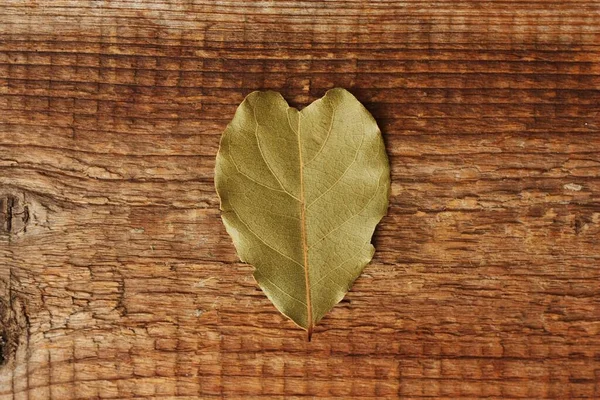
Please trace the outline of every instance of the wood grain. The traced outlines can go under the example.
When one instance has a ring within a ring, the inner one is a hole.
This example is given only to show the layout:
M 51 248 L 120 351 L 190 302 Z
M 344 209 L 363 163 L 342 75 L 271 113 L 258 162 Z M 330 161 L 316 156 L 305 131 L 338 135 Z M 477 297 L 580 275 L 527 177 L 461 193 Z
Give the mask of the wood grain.
M 599 399 L 600 392 L 600 2 L 586 0 L 478 1 L 268 1 L 0 0 L 0 376 L 0 399 L 69 399 L 460 398 Z M 279 90 L 294 106 L 304 106 L 337 85 L 351 90 L 381 124 L 392 166 L 392 206 L 375 235 L 376 256 L 343 302 L 322 320 L 309 344 L 303 332 L 279 314 L 254 283 L 249 266 L 239 263 L 221 222 L 212 178 L 219 137 L 240 101 L 253 89 Z

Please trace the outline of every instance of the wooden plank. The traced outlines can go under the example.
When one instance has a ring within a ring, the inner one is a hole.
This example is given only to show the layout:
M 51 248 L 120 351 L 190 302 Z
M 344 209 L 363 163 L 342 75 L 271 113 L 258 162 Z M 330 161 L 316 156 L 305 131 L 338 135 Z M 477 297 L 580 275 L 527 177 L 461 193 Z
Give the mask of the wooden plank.
M 600 398 L 600 2 L 587 0 L 477 1 L 221 1 L 193 0 L 30 1 L 2 0 L 0 10 L 0 324 L 0 399 L 51 399 L 368 398 Z M 252 281 L 251 267 L 240 263 L 220 220 L 213 180 L 214 161 L 221 132 L 246 94 L 257 89 L 278 89 L 293 105 L 303 107 L 336 85 L 348 88 L 370 109 L 382 128 L 392 166 L 392 197 L 389 212 L 375 234 L 377 254 L 346 298 L 318 325 L 312 343 L 274 308 Z

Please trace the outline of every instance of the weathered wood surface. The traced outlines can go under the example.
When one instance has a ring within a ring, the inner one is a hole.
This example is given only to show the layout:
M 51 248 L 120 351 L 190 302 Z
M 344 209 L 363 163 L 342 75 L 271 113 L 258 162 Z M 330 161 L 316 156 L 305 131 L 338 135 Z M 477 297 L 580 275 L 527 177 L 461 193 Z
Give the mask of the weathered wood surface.
M 0 399 L 167 399 L 336 397 L 343 398 L 600 398 L 600 2 L 583 0 L 545 1 L 268 1 L 0 0 L 0 307 L 1 335 Z M 221 223 L 213 183 L 214 160 L 221 132 L 244 96 L 254 89 L 278 89 L 294 105 L 303 107 L 333 86 L 348 87 L 380 122 L 392 164 L 393 195 L 389 212 L 375 235 L 376 255 L 347 297 L 320 324 L 310 344 L 304 333 L 279 314 L 252 281 L 251 268 L 240 263 Z

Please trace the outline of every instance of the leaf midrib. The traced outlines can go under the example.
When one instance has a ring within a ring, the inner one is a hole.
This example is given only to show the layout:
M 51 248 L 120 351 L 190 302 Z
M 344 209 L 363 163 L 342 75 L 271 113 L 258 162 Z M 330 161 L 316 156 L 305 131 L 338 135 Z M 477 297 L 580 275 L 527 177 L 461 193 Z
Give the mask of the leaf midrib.
M 309 273 L 308 264 L 308 250 L 306 226 L 306 207 L 304 181 L 304 166 L 302 154 L 302 146 L 300 132 L 301 111 L 298 111 L 298 125 L 297 130 L 300 172 L 300 206 L 301 214 L 300 218 L 301 226 L 303 261 L 305 273 L 305 281 L 307 313 L 307 318 L 308 322 L 307 327 L 307 336 L 309 342 L 311 340 L 313 325 L 312 306 L 311 299 Z

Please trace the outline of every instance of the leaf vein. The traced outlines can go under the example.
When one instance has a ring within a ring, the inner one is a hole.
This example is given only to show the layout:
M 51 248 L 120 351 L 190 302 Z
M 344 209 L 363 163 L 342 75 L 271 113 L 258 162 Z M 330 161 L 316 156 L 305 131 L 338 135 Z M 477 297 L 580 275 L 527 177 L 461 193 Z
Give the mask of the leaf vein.
M 302 244 L 303 260 L 305 276 L 306 299 L 308 324 L 307 329 L 307 337 L 309 342 L 311 338 L 313 326 L 313 308 L 311 300 L 311 291 L 308 258 L 308 250 L 306 224 L 306 211 L 307 211 L 305 199 L 304 176 L 304 166 L 302 154 L 302 147 L 300 129 L 301 113 L 298 116 L 298 127 L 297 132 L 300 169 L 300 196 L 301 228 Z
M 368 241 L 362 245 L 358 251 L 351 256 L 346 259 L 338 265 L 330 270 L 322 277 L 316 282 L 313 284 L 315 285 L 319 284 L 321 282 L 325 279 L 329 277 L 332 273 L 340 269 L 344 271 L 349 275 L 352 276 L 352 273 L 344 268 L 343 269 L 343 265 L 352 260 L 361 254 L 366 245 L 370 244 L 370 238 L 369 241 Z
M 286 111 L 286 115 L 288 123 L 289 126 L 293 133 L 298 134 L 297 130 L 294 129 L 290 120 L 289 115 L 289 110 L 293 108 L 292 107 L 288 107 L 288 109 Z
M 241 218 L 240 214 L 236 211 L 234 206 L 230 202 L 231 208 L 231 209 L 236 215 L 238 219 L 248 230 L 250 232 L 263 244 L 279 254 L 284 257 L 303 268 L 304 268 L 302 264 L 298 262 L 289 256 L 285 254 L 271 245 L 269 244 L 250 228 L 250 226 Z
M 256 107 L 257 106 L 253 105 L 253 112 L 256 125 L 254 134 L 257 142 L 257 144 L 261 157 L 265 163 L 270 172 L 277 181 L 283 190 L 287 194 L 298 201 L 300 201 L 299 199 L 286 189 L 279 178 L 275 173 L 267 160 L 263 151 L 261 145 L 258 133 L 259 127 L 258 119 L 256 115 Z
M 285 193 L 290 194 L 285 191 L 285 190 L 274 188 L 270 186 L 260 182 L 259 181 L 240 170 L 235 161 L 232 154 L 230 154 L 230 157 L 234 167 L 238 173 L 246 178 L 251 181 L 257 184 L 273 191 Z
M 330 125 L 327 133 L 326 136 L 319 149 L 311 159 L 305 163 L 305 167 L 309 165 L 312 161 L 316 159 L 318 155 L 322 152 L 330 136 L 334 122 L 335 115 L 336 111 L 336 107 L 332 107 L 332 113 Z
M 309 204 L 308 203 L 307 210 L 321 198 L 333 189 L 344 177 L 356 161 L 358 159 L 358 155 L 362 146 L 364 142 L 364 133 L 361 140 L 361 141 L 355 153 L 354 158 L 352 161 L 344 171 L 340 177 L 326 190 Z
M 284 290 L 280 287 L 274 282 L 265 275 L 261 274 L 260 276 L 266 280 L 277 289 L 282 293 L 289 297 L 290 298 L 305 306 L 307 306 L 307 304 L 301 300 L 291 295 Z
M 299 220 L 299 218 L 295 216 L 285 214 L 273 211 L 274 210 L 258 206 L 255 204 L 252 205 L 253 209 L 259 210 L 276 216 L 297 220 Z M 251 198 L 247 196 L 247 192 L 243 192 L 241 193 L 249 202 L 253 202 Z
M 358 216 L 369 206 L 372 201 L 377 195 L 379 189 L 381 185 L 381 178 L 383 175 L 383 171 L 379 177 L 378 182 L 373 195 L 367 202 L 360 211 L 359 211 L 354 215 L 350 217 L 338 225 L 338 226 L 331 230 L 321 238 L 319 239 L 312 245 L 308 248 L 310 249 L 314 247 L 321 242 L 326 239 L 329 235 L 337 230 L 354 218 Z

